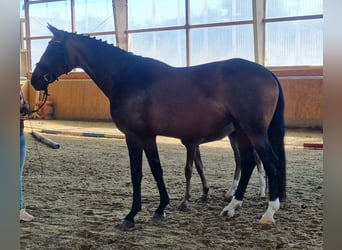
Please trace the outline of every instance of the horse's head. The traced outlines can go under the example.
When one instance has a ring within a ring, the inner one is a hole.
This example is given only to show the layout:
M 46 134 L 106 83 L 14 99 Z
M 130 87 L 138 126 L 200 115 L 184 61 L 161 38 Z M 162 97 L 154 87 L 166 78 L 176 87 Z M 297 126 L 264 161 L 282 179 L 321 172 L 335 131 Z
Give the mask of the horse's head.
M 67 73 L 71 70 L 68 65 L 67 59 L 67 55 L 65 49 L 65 40 L 66 32 L 59 30 L 48 23 L 48 28 L 54 35 L 52 39 L 49 43 L 47 47 L 36 66 L 36 67 L 32 74 L 31 83 L 36 90 L 47 90 L 49 84 L 57 80 L 60 75 Z

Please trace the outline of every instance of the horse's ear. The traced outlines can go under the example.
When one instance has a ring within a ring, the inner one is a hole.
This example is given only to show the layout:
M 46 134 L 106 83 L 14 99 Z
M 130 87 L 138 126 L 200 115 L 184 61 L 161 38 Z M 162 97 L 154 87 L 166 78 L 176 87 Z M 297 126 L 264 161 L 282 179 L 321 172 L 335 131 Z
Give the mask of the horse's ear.
M 63 33 L 62 30 L 60 30 L 56 28 L 48 23 L 47 26 L 48 29 L 52 32 L 54 36 L 58 38 L 62 38 L 63 37 Z
M 53 26 L 51 24 L 47 23 L 47 27 L 53 34 L 58 33 L 59 30 Z

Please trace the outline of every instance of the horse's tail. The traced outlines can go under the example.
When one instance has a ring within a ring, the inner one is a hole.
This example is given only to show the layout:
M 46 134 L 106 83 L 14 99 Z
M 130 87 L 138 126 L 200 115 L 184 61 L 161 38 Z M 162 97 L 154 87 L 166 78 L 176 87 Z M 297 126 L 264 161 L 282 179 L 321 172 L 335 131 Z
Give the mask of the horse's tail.
M 278 84 L 279 89 L 279 93 L 278 100 L 275 112 L 270 124 L 268 131 L 268 135 L 269 139 L 274 151 L 278 158 L 278 164 L 277 168 L 279 176 L 279 191 L 280 197 L 279 197 L 281 201 L 286 199 L 286 159 L 284 145 L 285 128 L 284 111 L 284 106 L 285 106 L 283 93 L 282 88 L 279 81 L 277 77 L 273 74 L 274 77 Z

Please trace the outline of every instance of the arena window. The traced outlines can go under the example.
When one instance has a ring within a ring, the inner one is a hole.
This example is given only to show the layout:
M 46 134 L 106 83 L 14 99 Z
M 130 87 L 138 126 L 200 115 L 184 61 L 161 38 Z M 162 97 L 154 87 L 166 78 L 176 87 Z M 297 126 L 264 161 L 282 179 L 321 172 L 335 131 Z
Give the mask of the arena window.
M 140 55 L 155 58 L 175 66 L 188 66 L 235 57 L 240 57 L 253 61 L 271 68 L 284 67 L 299 67 L 308 66 L 321 67 L 323 63 L 323 0 L 266 0 L 262 1 L 252 0 L 139 0 L 33 0 L 21 0 L 22 5 L 21 16 L 24 21 L 22 48 L 27 49 L 29 61 L 28 69 L 32 71 L 32 66 L 37 62 L 51 37 L 46 27 L 47 22 L 65 30 L 92 35 Z

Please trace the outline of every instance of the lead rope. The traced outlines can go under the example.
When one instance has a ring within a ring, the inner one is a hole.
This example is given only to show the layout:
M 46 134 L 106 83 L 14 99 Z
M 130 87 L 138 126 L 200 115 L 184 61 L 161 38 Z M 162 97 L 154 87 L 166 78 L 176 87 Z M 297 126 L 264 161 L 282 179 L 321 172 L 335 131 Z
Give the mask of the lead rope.
M 49 95 L 47 90 L 48 89 L 44 90 L 44 92 L 41 104 L 39 106 L 39 103 L 37 109 L 33 110 L 29 113 L 32 113 L 30 114 L 38 112 L 45 104 Z
M 40 165 L 40 176 L 42 177 L 44 174 L 44 170 L 43 166 L 42 159 L 38 146 L 38 142 L 36 141 L 34 141 L 35 150 L 37 153 L 38 158 Z M 41 105 L 38 105 L 38 108 L 32 111 L 29 111 L 29 118 L 30 116 L 31 114 L 39 111 L 45 104 L 48 96 L 48 92 L 46 91 L 44 91 L 44 95 L 42 100 Z M 29 124 L 29 128 L 31 129 L 31 135 L 33 131 L 33 126 L 30 118 L 26 119 L 25 122 L 25 124 L 28 120 Z M 24 98 L 24 97 L 21 87 L 20 89 L 20 93 L 24 102 L 26 103 L 26 101 Z
M 44 173 L 44 169 L 42 161 L 42 158 L 39 150 L 38 143 L 35 139 L 34 142 L 34 146 L 35 146 L 34 150 L 37 152 L 38 159 L 40 164 L 40 177 L 41 177 L 45 175 Z M 26 120 L 29 122 L 29 126 L 31 130 L 31 135 L 33 131 L 33 127 L 30 119 Z

